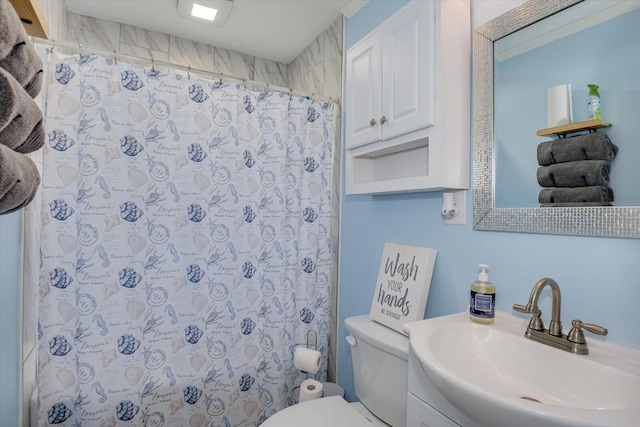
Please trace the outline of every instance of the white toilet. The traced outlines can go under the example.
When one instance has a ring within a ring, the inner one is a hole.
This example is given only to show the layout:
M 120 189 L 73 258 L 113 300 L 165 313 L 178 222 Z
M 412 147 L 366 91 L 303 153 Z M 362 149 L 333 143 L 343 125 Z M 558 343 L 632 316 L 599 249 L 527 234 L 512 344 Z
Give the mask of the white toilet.
M 298 427 L 302 424 L 306 427 L 368 427 L 383 426 L 402 427 L 406 426 L 406 412 L 408 355 L 409 341 L 407 337 L 371 320 L 367 314 L 345 319 L 345 326 L 351 334 L 347 339 L 351 347 L 353 364 L 355 391 L 361 402 L 349 404 L 342 397 L 336 396 L 307 401 L 287 408 L 268 418 L 261 426 L 266 427 Z

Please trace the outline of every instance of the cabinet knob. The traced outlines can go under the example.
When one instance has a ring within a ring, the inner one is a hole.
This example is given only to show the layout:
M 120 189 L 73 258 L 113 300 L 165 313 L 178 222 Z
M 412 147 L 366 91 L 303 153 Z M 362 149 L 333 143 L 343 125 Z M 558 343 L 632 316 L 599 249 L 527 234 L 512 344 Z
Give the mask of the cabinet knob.
M 387 120 L 386 116 L 383 115 L 380 119 L 380 123 L 383 124 L 384 124 L 388 121 Z
M 371 127 L 375 126 L 377 122 L 376 121 L 373 117 L 370 121 L 370 127 Z

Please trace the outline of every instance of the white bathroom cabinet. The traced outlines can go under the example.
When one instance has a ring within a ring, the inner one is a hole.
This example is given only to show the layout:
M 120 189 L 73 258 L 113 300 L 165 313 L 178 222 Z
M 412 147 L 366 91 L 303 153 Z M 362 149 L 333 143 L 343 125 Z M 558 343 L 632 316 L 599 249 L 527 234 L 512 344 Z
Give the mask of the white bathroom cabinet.
M 347 51 L 346 58 L 345 106 L 346 194 L 375 194 L 456 189 L 467 189 L 469 180 L 470 30 L 469 2 L 460 0 L 424 1 L 413 0 Z
M 433 125 L 434 83 L 434 62 L 433 48 L 435 31 L 434 2 L 412 2 L 349 50 L 347 54 L 347 82 L 348 98 L 346 123 L 347 133 L 346 148 L 353 148 L 376 141 L 388 139 Z

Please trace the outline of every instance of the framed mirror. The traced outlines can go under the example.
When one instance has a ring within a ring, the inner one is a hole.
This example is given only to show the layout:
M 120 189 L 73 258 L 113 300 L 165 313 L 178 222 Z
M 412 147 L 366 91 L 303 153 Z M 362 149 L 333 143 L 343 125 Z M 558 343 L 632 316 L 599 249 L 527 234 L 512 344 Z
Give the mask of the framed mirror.
M 498 156 L 496 136 L 500 129 L 496 129 L 495 91 L 496 45 L 506 38 L 526 32 L 537 26 L 544 25 L 544 34 L 562 33 L 567 25 L 558 17 L 589 3 L 608 3 L 589 0 L 531 0 L 473 30 L 473 228 L 477 230 L 612 237 L 640 238 L 640 206 L 600 206 L 578 207 L 502 207 L 496 204 L 496 179 L 505 180 L 497 171 L 505 169 L 496 162 L 511 161 L 507 156 Z M 547 69 L 561 66 L 556 62 L 542 62 L 538 65 Z M 589 50 L 589 46 L 584 46 L 584 55 L 592 55 L 593 61 L 598 61 L 598 54 Z M 523 138 L 533 140 L 534 154 L 536 142 L 543 142 L 527 131 Z M 546 91 L 537 106 L 546 113 Z M 539 129 L 547 127 L 545 122 L 533 124 Z M 624 176 L 628 180 L 633 180 L 633 187 L 640 180 Z M 533 157 L 534 169 L 538 165 Z M 535 184 L 536 177 L 534 172 L 532 179 Z M 637 117 L 639 109 L 632 113 Z M 637 98 L 637 83 L 634 92 Z M 525 122 L 529 117 L 520 117 Z M 521 85 L 528 85 L 525 79 Z M 637 140 L 629 141 L 637 145 Z M 640 14 L 640 9 L 633 12 Z M 600 18 L 600 23 L 606 19 Z M 617 101 L 611 100 L 611 105 Z

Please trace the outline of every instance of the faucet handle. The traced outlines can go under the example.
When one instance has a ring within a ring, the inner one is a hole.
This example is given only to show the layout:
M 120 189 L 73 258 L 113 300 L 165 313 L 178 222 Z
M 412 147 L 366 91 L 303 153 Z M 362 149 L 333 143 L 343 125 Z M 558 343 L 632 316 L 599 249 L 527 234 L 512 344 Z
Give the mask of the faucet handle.
M 527 314 L 531 314 L 536 317 L 538 317 L 541 315 L 541 311 L 535 306 L 532 307 L 519 304 L 514 304 L 513 306 L 513 310 L 518 312 Z
M 541 319 L 542 312 L 538 309 L 537 305 L 531 305 L 529 304 L 526 306 L 518 304 L 514 304 L 513 309 L 518 312 L 528 314 L 532 314 L 533 317 L 531 319 L 528 327 L 533 330 L 540 331 L 544 330 L 544 325 Z
M 513 306 L 513 310 L 518 312 L 527 314 L 531 312 L 526 308 L 526 306 L 519 304 L 514 304 Z
M 582 324 L 582 327 L 586 330 L 592 333 L 605 336 L 608 334 L 608 330 L 605 328 L 601 326 L 593 324 Z
M 605 336 L 608 334 L 608 330 L 605 328 L 598 325 L 592 324 L 584 324 L 580 319 L 576 319 L 571 322 L 573 327 L 568 334 L 567 339 L 572 342 L 582 344 L 586 342 L 582 328 L 592 333 Z

